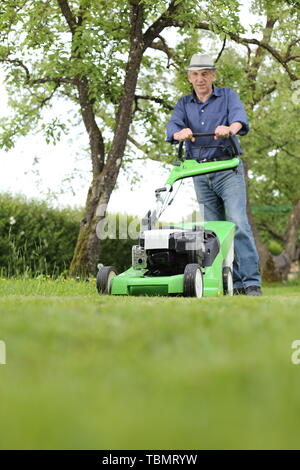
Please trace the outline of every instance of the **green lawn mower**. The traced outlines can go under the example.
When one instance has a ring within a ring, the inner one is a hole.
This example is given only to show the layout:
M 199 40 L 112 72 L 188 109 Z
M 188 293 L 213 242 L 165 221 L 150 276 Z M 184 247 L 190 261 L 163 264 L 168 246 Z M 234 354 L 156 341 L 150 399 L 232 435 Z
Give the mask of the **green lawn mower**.
M 175 182 L 192 176 L 220 171 L 234 171 L 239 163 L 238 152 L 233 138 L 229 136 L 230 146 L 225 146 L 228 157 L 223 157 L 198 161 L 193 159 L 187 159 L 182 156 L 182 141 L 179 145 L 178 157 L 164 187 L 160 188 L 155 191 L 157 207 L 155 211 L 149 211 L 142 221 L 139 240 L 139 244 L 132 247 L 132 266 L 124 272 L 118 275 L 116 269 L 112 266 L 102 266 L 98 272 L 96 282 L 99 293 L 115 295 L 172 296 L 201 297 L 227 295 L 233 295 L 233 281 L 232 268 L 234 256 L 234 240 L 235 224 L 225 221 L 194 222 L 180 223 L 175 226 L 159 227 L 157 223 L 162 213 L 175 197 L 172 193 Z M 194 137 L 214 136 L 214 133 L 196 133 Z M 225 147 L 218 145 L 211 145 L 204 148 L 219 147 Z

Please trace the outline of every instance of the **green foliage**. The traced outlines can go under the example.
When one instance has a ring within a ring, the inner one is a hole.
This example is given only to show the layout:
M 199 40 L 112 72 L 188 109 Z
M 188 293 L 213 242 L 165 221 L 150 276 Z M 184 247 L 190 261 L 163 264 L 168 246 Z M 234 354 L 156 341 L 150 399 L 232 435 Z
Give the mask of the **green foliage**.
M 14 111 L 13 118 L 1 120 L 2 134 L 0 145 L 6 149 L 12 148 L 18 136 L 27 134 L 30 130 L 43 131 L 41 110 L 46 106 L 51 106 L 54 95 L 73 100 L 77 107 L 78 98 L 73 91 L 72 80 L 88 77 L 90 93 L 90 99 L 96 101 L 96 108 L 112 102 L 117 103 L 120 99 L 128 49 L 128 24 L 129 4 L 125 1 L 106 2 L 102 1 L 70 1 L 69 5 L 77 20 L 81 19 L 81 26 L 77 27 L 72 42 L 70 31 L 57 2 L 39 1 L 20 2 L 19 8 L 14 10 L 15 1 L 6 1 L 6 9 L 0 17 L 0 32 L 2 43 L 0 51 L 0 60 L 4 66 L 6 74 L 6 87 L 10 97 L 10 104 Z M 57 139 L 61 125 L 52 123 Z M 64 79 L 63 83 L 57 83 L 60 78 Z
M 2 273 L 10 276 L 24 273 L 35 274 L 41 273 L 55 275 L 68 269 L 73 253 L 77 236 L 81 211 L 68 209 L 60 210 L 49 208 L 45 202 L 28 201 L 23 197 L 13 197 L 7 194 L 1 194 L 0 199 L 0 265 Z
M 282 245 L 278 242 L 274 240 L 272 240 L 268 242 L 267 247 L 271 253 L 271 254 L 275 256 L 280 254 L 282 251 Z
M 252 201 L 256 204 L 262 202 L 275 205 L 293 204 L 299 193 L 298 179 L 299 175 L 299 161 L 300 157 L 299 150 L 298 127 L 299 105 L 293 101 L 293 94 L 288 81 L 284 75 L 277 72 L 277 90 L 265 97 L 256 107 L 254 111 L 254 119 L 252 130 L 243 142 L 245 150 L 249 160 L 253 182 L 251 192 Z
M 50 208 L 46 203 L 33 200 L 27 200 L 22 196 L 14 197 L 8 194 L 0 194 L 0 271 L 3 276 L 12 276 L 25 274 L 36 276 L 40 274 L 55 276 L 67 272 L 72 259 L 79 228 L 79 223 L 82 216 L 83 210 L 66 208 L 61 210 Z M 100 262 L 106 265 L 115 265 L 119 272 L 129 267 L 131 263 L 131 249 L 133 245 L 138 243 L 136 239 L 131 238 L 133 233 L 139 228 L 139 220 L 131 216 L 125 218 L 125 215 L 111 215 L 106 216 L 116 228 L 115 233 L 116 239 L 105 238 L 102 242 Z M 119 239 L 120 227 L 124 227 L 121 231 L 127 233 L 127 228 L 131 223 L 132 231 L 126 239 Z
M 61 122 L 58 118 L 54 118 L 51 122 L 47 123 L 43 123 L 41 127 L 44 132 L 45 138 L 47 144 L 51 143 L 55 144 L 59 141 L 62 133 L 66 133 L 67 132 L 67 128 L 65 123 Z

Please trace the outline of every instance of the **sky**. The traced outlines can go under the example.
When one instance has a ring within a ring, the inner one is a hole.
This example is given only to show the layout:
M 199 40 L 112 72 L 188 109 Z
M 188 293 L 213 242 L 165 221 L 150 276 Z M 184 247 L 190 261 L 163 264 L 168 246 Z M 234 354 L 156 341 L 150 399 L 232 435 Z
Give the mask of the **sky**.
M 14 148 L 7 152 L 0 148 L 0 193 L 7 192 L 13 194 L 22 194 L 28 198 L 36 198 L 48 201 L 51 205 L 59 207 L 70 206 L 80 207 L 84 206 L 91 177 L 89 156 L 86 150 L 88 145 L 86 131 L 82 128 L 71 129 L 68 135 L 63 135 L 60 141 L 55 145 L 47 144 L 43 136 L 39 134 L 32 134 L 19 138 Z M 142 216 L 155 205 L 154 190 L 164 185 L 170 170 L 163 167 L 161 163 L 150 161 L 136 162 L 136 170 L 140 177 L 140 181 L 132 188 L 129 182 L 130 176 L 121 171 L 118 181 L 118 186 L 113 192 L 107 210 L 112 213 L 119 212 L 133 215 Z M 165 220 L 177 222 L 198 208 L 191 179 L 184 180 L 173 203 L 165 213 Z M 8 114 L 7 97 L 3 77 L 0 70 L 0 117 L 4 117 Z M 59 117 L 66 118 L 71 110 L 66 103 L 60 102 L 59 109 Z M 54 111 L 48 111 L 47 119 L 55 116 Z M 168 38 L 171 45 L 176 40 L 176 36 Z M 174 148 L 170 146 L 170 152 L 174 153 Z M 242 15 L 249 20 L 249 16 Z

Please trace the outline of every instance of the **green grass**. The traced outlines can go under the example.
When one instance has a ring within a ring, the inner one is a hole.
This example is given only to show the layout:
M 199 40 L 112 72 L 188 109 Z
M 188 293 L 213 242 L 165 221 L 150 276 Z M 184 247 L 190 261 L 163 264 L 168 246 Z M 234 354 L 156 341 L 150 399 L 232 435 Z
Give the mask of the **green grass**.
M 300 448 L 299 433 L 300 405 L 300 367 L 291 363 L 291 341 L 300 338 L 300 284 L 266 286 L 262 298 L 233 297 L 198 299 L 170 298 L 135 298 L 98 296 L 93 282 L 59 281 L 42 279 L 0 280 L 0 339 L 6 342 L 7 365 L 0 365 L 0 448 L 67 449 L 131 449 Z

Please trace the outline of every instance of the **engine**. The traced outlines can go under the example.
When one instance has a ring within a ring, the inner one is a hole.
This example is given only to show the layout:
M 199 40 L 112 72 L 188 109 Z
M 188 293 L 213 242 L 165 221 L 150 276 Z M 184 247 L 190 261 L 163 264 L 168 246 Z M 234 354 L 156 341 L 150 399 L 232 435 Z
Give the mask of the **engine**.
M 219 251 L 219 243 L 216 235 L 212 232 L 204 230 L 202 226 L 196 226 L 190 230 L 179 228 L 165 228 L 142 231 L 140 239 L 140 245 L 134 246 L 132 253 L 132 266 L 137 269 L 145 268 L 149 271 L 145 275 L 154 276 L 162 276 L 182 274 L 187 264 L 194 263 L 201 265 L 199 266 L 211 265 L 216 255 Z

